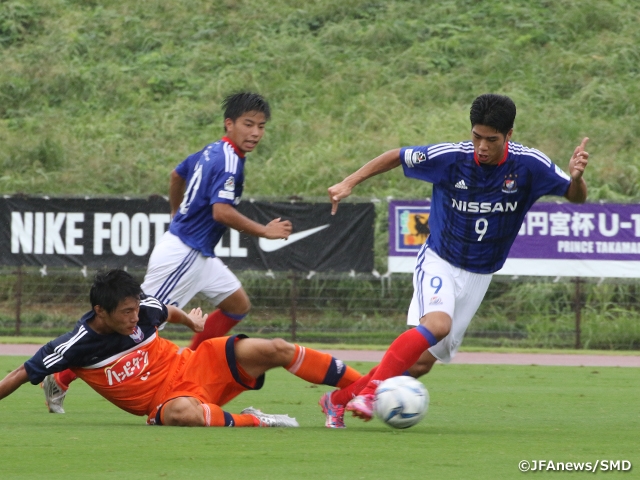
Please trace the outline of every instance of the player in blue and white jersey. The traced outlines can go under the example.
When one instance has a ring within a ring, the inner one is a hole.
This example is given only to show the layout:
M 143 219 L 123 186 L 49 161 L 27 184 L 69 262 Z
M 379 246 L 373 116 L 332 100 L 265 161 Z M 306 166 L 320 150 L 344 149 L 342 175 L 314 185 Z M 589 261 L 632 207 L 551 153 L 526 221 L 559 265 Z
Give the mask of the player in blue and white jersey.
M 345 409 L 366 420 L 371 419 L 374 389 L 382 380 L 402 374 L 408 370 L 417 377 L 428 372 L 436 360 L 448 363 L 458 350 L 466 330 L 485 294 L 493 273 L 502 268 L 527 212 L 535 201 L 545 195 L 563 196 L 572 202 L 582 203 L 586 200 L 587 190 L 583 175 L 589 156 L 585 149 L 587 137 L 575 149 L 569 163 L 569 176 L 541 152 L 511 141 L 517 108 L 510 98 L 493 94 L 484 94 L 475 99 L 470 110 L 471 140 L 459 143 L 443 143 L 395 149 L 382 154 L 328 190 L 332 205 L 332 213 L 336 214 L 340 200 L 350 195 L 353 188 L 364 180 L 402 165 L 405 176 L 432 183 L 433 189 L 429 222 L 430 234 L 418 255 L 414 275 L 414 294 L 408 312 L 408 324 L 417 326 L 402 334 L 392 343 L 379 366 L 348 389 L 323 396 L 320 403 L 327 417 L 327 424 L 339 424 Z
M 190 346 L 193 350 L 205 339 L 224 335 L 247 314 L 250 308 L 249 298 L 236 277 L 214 253 L 214 248 L 228 227 L 255 236 L 273 239 L 287 239 L 292 229 L 291 221 L 276 218 L 264 226 L 239 213 L 236 208 L 241 199 L 244 183 L 245 154 L 255 149 L 262 137 L 271 114 L 268 102 L 259 94 L 242 92 L 230 95 L 223 101 L 225 136 L 220 140 L 189 156 L 175 168 L 171 175 L 169 196 L 172 218 L 169 230 L 152 252 L 142 287 L 145 292 L 155 296 L 165 303 L 182 307 L 199 292 L 219 308 L 208 316 L 204 332 L 195 336 Z
M 214 253 L 214 248 L 228 227 L 247 234 L 270 239 L 287 239 L 292 230 L 292 222 L 276 218 L 266 225 L 259 224 L 238 212 L 236 207 L 240 201 L 244 184 L 244 168 L 247 154 L 255 149 L 264 134 L 266 124 L 271 115 L 269 103 L 260 94 L 241 92 L 227 96 L 223 102 L 225 134 L 222 139 L 189 156 L 174 169 L 170 177 L 169 199 L 172 219 L 169 229 L 156 245 L 151 255 L 142 288 L 144 292 L 157 298 L 166 304 L 182 308 L 199 292 L 218 308 L 208 315 L 204 330 L 194 336 L 190 348 L 195 350 L 200 343 L 206 339 L 222 336 L 246 316 L 250 309 L 250 301 L 239 280 Z M 63 414 L 62 403 L 70 382 L 76 378 L 72 371 L 65 371 L 45 381 L 45 396 L 51 412 Z

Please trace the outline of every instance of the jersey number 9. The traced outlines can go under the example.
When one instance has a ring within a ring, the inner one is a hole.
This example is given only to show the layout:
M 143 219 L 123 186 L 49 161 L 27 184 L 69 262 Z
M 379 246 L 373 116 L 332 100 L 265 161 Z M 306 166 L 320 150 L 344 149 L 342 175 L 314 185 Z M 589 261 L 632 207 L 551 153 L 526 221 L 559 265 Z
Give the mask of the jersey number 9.
M 477 241 L 481 241 L 485 234 L 486 234 L 488 227 L 488 220 L 485 218 L 479 218 L 476 222 L 475 227 L 475 231 L 479 236 L 477 240 Z

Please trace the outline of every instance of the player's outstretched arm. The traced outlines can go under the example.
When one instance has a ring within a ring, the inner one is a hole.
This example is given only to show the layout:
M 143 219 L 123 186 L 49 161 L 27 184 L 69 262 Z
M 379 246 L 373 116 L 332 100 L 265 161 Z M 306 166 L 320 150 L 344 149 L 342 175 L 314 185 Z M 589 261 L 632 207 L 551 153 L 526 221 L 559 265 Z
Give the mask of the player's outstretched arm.
M 588 163 L 589 153 L 585 149 L 586 145 L 590 138 L 584 137 L 580 145 L 576 147 L 569 163 L 569 172 L 571 179 L 571 183 L 565 195 L 565 198 L 574 203 L 585 203 L 587 196 L 587 185 L 583 178 L 583 174 Z
M 232 205 L 224 203 L 215 203 L 213 206 L 213 219 L 223 224 L 240 232 L 259 237 L 271 239 L 287 239 L 291 233 L 292 229 L 291 221 L 278 218 L 271 221 L 266 226 L 252 220 L 238 212 Z
M 171 305 L 167 305 L 168 315 L 167 322 L 181 324 L 186 326 L 196 333 L 203 331 L 207 315 L 203 313 L 199 307 L 192 309 L 188 314 L 179 308 Z
M 27 373 L 23 365 L 22 365 L 16 369 L 12 372 L 7 375 L 4 379 L 0 381 L 0 400 L 6 397 L 11 394 L 21 386 L 29 381 Z
M 400 149 L 395 149 L 386 152 L 370 161 L 362 167 L 339 183 L 328 188 L 329 197 L 332 204 L 332 216 L 337 212 L 338 204 L 341 200 L 349 196 L 355 186 L 373 176 L 383 173 L 399 166 L 400 164 Z

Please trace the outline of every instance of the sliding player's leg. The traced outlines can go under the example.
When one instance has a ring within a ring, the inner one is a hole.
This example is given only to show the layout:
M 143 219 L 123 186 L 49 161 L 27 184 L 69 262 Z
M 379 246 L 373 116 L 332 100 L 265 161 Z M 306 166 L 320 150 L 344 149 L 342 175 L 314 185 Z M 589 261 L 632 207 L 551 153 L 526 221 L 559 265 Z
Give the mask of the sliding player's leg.
M 161 396 L 153 402 L 156 406 L 149 412 L 148 423 L 158 425 L 184 426 L 287 427 L 298 427 L 296 420 L 286 415 L 278 415 L 266 414 L 252 407 L 247 408 L 238 414 L 229 412 L 223 409 L 224 405 L 246 390 L 259 390 L 264 383 L 264 374 L 253 377 L 242 368 L 236 358 L 235 347 L 242 337 L 233 336 L 212 339 L 203 343 L 196 351 L 185 349 L 180 353 L 181 359 L 178 369 L 173 372 L 171 382 Z
M 311 383 L 335 386 L 339 388 L 347 388 L 353 383 L 358 381 L 361 376 L 356 370 L 344 364 L 330 355 L 296 344 L 292 344 L 281 339 L 270 340 L 256 339 L 245 339 L 236 343 L 236 355 L 239 363 L 245 372 L 255 378 L 270 369 L 280 366 L 285 368 L 291 373 Z M 336 411 L 332 408 L 329 398 L 322 397 L 321 405 L 325 413 L 332 428 L 340 428 L 344 426 L 342 420 L 344 409 Z
M 346 387 L 361 377 L 360 373 L 329 354 L 288 342 L 282 339 L 275 339 L 271 340 L 263 339 L 245 338 L 236 342 L 235 347 L 236 361 L 249 376 L 257 378 L 268 370 L 277 367 L 283 367 L 293 374 L 311 383 L 328 385 L 340 388 Z
M 179 397 L 168 401 L 160 408 L 156 418 L 156 425 L 177 426 L 232 427 L 298 427 L 296 420 L 285 415 L 266 414 L 252 407 L 245 408 L 240 414 L 229 413 L 214 403 L 203 403 L 193 397 Z

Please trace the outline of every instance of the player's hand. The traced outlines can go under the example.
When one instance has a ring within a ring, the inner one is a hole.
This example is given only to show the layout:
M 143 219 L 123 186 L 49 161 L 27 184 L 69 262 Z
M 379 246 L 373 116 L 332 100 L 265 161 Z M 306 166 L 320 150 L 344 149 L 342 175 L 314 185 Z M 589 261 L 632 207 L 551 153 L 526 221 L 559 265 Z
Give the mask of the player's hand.
M 569 171 L 570 175 L 573 180 L 578 180 L 581 178 L 588 163 L 589 153 L 585 151 L 586 145 L 590 138 L 584 137 L 580 145 L 576 147 L 572 156 L 570 160 L 569 167 Z
M 347 197 L 351 194 L 352 188 L 343 181 L 328 188 L 328 192 L 332 206 L 331 212 L 332 216 L 336 214 L 338 208 L 338 204 L 342 199 Z
M 202 312 L 201 308 L 198 307 L 191 310 L 187 315 L 190 320 L 191 320 L 192 324 L 192 330 L 197 333 L 203 331 L 207 316 L 207 315 Z
M 264 236 L 264 238 L 271 239 L 288 239 L 288 238 L 292 231 L 292 223 L 288 220 L 282 221 L 281 218 L 276 218 L 267 224 Z

